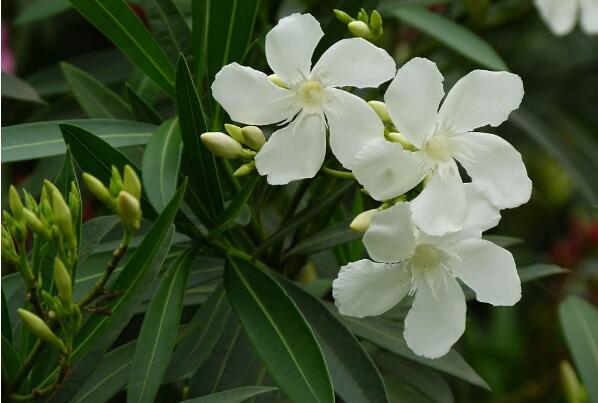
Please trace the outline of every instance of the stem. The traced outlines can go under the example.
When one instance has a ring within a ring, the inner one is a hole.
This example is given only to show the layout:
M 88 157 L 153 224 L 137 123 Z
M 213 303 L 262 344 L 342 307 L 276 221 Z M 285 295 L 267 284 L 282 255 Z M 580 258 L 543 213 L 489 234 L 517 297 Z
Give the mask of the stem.
M 330 176 L 346 179 L 355 179 L 355 178 L 352 172 L 348 171 L 344 171 L 332 169 L 327 167 L 322 167 L 321 171 Z
M 19 263 L 21 275 L 24 279 L 27 286 L 29 298 L 28 298 L 32 305 L 35 312 L 40 318 L 45 319 L 45 315 L 39 298 L 37 287 L 37 277 L 33 273 L 30 266 L 26 251 L 25 238 L 21 236 L 18 240 L 19 254 Z
M 10 395 L 10 399 L 15 402 L 26 402 L 34 400 L 45 396 L 57 389 L 57 385 L 53 383 L 41 389 L 33 389 L 32 393 L 26 395 L 22 395 L 15 393 Z
M 116 269 L 119 263 L 124 256 L 128 248 L 129 243 L 131 239 L 131 233 L 125 232 L 122 240 L 118 248 L 114 251 L 102 277 L 98 281 L 93 288 L 77 305 L 80 309 L 84 308 L 92 302 L 104 292 L 105 286 L 114 270 Z
M 31 351 L 23 364 L 19 369 L 17 373 L 11 382 L 7 387 L 8 395 L 12 391 L 19 386 L 29 373 L 35 363 L 35 362 L 43 350 L 44 344 L 41 339 L 38 339 L 34 345 Z

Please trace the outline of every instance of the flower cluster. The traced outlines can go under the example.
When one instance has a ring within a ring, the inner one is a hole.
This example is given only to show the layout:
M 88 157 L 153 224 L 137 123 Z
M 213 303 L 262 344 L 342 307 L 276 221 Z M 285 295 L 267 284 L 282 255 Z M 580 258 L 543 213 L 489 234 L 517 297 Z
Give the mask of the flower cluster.
M 563 36 L 569 34 L 574 28 L 579 17 L 581 28 L 587 35 L 598 34 L 598 1 L 594 0 L 534 0 L 534 3 L 542 18 L 550 28 L 553 33 L 558 36 Z
M 513 73 L 476 70 L 459 79 L 445 98 L 442 76 L 433 62 L 422 58 L 412 59 L 396 72 L 394 60 L 383 50 L 362 38 L 344 39 L 331 46 L 312 68 L 312 54 L 323 33 L 317 21 L 310 15 L 294 14 L 281 20 L 266 36 L 266 54 L 269 65 L 275 74 L 270 76 L 235 63 L 226 66 L 218 73 L 212 86 L 213 95 L 234 121 L 249 125 L 281 124 L 266 142 L 253 147 L 242 134 L 249 129 L 227 126 L 230 137 L 222 133 L 205 133 L 201 139 L 219 156 L 249 160 L 272 186 L 315 176 L 322 166 L 326 152 L 326 127 L 332 152 L 344 168 L 351 170 L 365 192 L 381 204 L 379 208 L 361 213 L 351 227 L 365 232 L 363 240 L 371 260 L 364 259 L 342 267 L 333 285 L 333 296 L 341 314 L 359 317 L 383 314 L 408 296 L 414 295 L 413 305 L 406 318 L 404 336 L 409 347 L 419 355 L 434 358 L 445 355 L 464 332 L 466 304 L 459 280 L 475 291 L 477 300 L 495 305 L 513 305 L 520 299 L 521 289 L 513 256 L 506 250 L 482 238 L 482 233 L 498 224 L 501 209 L 517 207 L 529 200 L 532 187 L 520 154 L 507 142 L 498 136 L 475 130 L 486 125 L 499 126 L 520 104 L 524 93 L 521 79 Z M 365 100 L 338 87 L 375 88 L 392 79 L 382 102 Z M 464 183 L 460 167 L 466 172 L 470 181 Z

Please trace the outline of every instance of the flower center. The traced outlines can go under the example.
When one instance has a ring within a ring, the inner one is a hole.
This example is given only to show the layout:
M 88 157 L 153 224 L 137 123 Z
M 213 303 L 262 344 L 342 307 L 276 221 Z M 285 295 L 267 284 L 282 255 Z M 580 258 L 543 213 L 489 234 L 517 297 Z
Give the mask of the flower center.
M 440 265 L 440 252 L 433 246 L 425 244 L 417 246 L 415 253 L 411 260 L 412 264 L 417 268 L 421 270 L 426 271 L 437 269 Z
M 454 153 L 454 145 L 452 140 L 446 135 L 442 134 L 438 134 L 429 139 L 426 145 L 425 150 L 428 156 L 433 160 L 440 162 L 445 162 L 449 161 L 452 157 Z
M 323 88 L 320 82 L 313 80 L 308 81 L 304 82 L 297 88 L 297 92 L 299 99 L 301 103 L 304 108 L 308 108 L 319 107 L 322 103 L 324 99 L 324 93 Z

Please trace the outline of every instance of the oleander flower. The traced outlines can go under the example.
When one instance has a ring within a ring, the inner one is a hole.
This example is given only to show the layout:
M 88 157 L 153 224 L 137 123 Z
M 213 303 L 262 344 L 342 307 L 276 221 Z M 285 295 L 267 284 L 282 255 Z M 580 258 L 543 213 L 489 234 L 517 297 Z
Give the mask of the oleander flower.
M 392 308 L 408 295 L 414 295 L 413 303 L 406 317 L 403 335 L 409 348 L 418 355 L 430 358 L 437 358 L 445 355 L 464 332 L 466 315 L 465 297 L 457 278 L 474 291 L 478 301 L 498 306 L 515 304 L 521 297 L 521 287 L 514 260 L 510 252 L 486 240 L 481 239 L 481 232 L 496 225 L 500 217 L 497 210 L 476 191 L 469 183 L 465 188 L 470 200 L 470 206 L 464 231 L 441 237 L 428 235 L 415 227 L 412 221 L 409 202 L 399 203 L 374 215 L 363 241 L 370 256 L 374 261 L 363 259 L 342 267 L 333 283 L 333 295 L 340 314 L 358 317 L 380 315 Z
M 534 0 L 534 4 L 538 10 L 541 17 L 555 35 L 559 36 L 563 36 L 571 32 L 574 28 L 579 17 L 581 29 L 588 35 L 594 34 L 598 34 L 598 0 Z
M 428 234 L 440 235 L 461 230 L 467 210 L 465 190 L 458 168 L 457 160 L 471 177 L 473 185 L 499 209 L 516 207 L 528 201 L 531 194 L 531 183 L 520 154 L 507 141 L 495 135 L 473 130 L 486 125 L 498 126 L 520 105 L 523 95 L 523 86 L 520 77 L 512 73 L 476 70 L 459 79 L 438 109 L 444 95 L 443 78 L 434 63 L 424 58 L 414 58 L 400 68 L 385 95 L 385 102 L 392 121 L 406 140 L 413 145 L 414 151 L 404 149 L 401 144 L 381 139 L 367 144 L 358 151 L 353 166 L 354 175 L 374 199 L 381 201 L 395 198 L 410 190 L 427 177 L 424 189 L 412 202 L 413 218 L 417 225 Z
M 313 177 L 321 167 L 326 153 L 326 125 L 329 129 L 331 149 L 340 162 L 348 169 L 352 168 L 356 151 L 370 141 L 383 137 L 383 126 L 373 110 L 360 98 L 336 87 L 351 86 L 359 88 L 376 87 L 392 78 L 396 71 L 395 61 L 385 51 L 360 38 L 344 39 L 332 45 L 312 68 L 312 55 L 323 34 L 317 19 L 308 14 L 293 14 L 282 19 L 266 36 L 266 58 L 276 77 L 272 80 L 262 72 L 234 63 L 224 66 L 216 76 L 212 89 L 213 95 L 234 121 L 252 125 L 266 125 L 280 122 L 289 124 L 274 132 L 255 158 L 257 170 L 262 175 L 267 175 L 267 182 L 274 185 L 285 184 L 294 180 Z

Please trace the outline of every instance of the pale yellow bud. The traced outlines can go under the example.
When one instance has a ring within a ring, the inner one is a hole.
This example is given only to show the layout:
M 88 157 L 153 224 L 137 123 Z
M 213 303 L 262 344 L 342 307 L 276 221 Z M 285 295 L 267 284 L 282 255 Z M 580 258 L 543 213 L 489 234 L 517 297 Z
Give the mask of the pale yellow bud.
M 256 154 L 249 150 L 245 150 L 238 141 L 223 133 L 219 132 L 206 132 L 201 135 L 201 140 L 211 152 L 220 157 L 228 159 L 247 158 L 251 158 Z
M 404 149 L 409 149 L 413 148 L 413 146 L 401 133 L 397 132 L 391 132 L 386 135 L 386 138 L 390 141 L 398 143 L 402 145 Z
M 126 230 L 130 233 L 134 233 L 139 229 L 141 222 L 141 217 L 142 213 L 139 201 L 132 195 L 125 191 L 121 191 L 118 196 L 117 201 L 117 211 Z
M 371 37 L 371 33 L 370 29 L 366 23 L 362 21 L 353 21 L 348 24 L 348 28 L 351 33 L 356 36 L 359 37 L 366 39 Z
M 57 227 L 66 239 L 72 239 L 73 237 L 72 218 L 70 210 L 63 197 L 61 193 L 57 190 L 52 193 L 52 206 Z
M 21 319 L 25 325 L 34 335 L 47 342 L 53 345 L 60 351 L 63 353 L 66 353 L 66 348 L 63 342 L 52 331 L 49 327 L 43 320 L 33 313 L 19 307 L 18 312 Z
M 383 122 L 389 122 L 391 119 L 388 112 L 387 108 L 384 102 L 378 101 L 372 100 L 374 101 L 369 101 L 368 103 L 374 110 L 379 117 Z
M 343 11 L 342 10 L 334 9 L 333 11 L 337 19 L 341 22 L 345 24 L 348 24 L 356 20 L 350 16 L 350 15 Z
M 356 232 L 360 232 L 365 233 L 368 229 L 372 218 L 378 211 L 378 209 L 370 209 L 372 210 L 367 210 L 357 215 L 351 223 L 350 226 L 351 229 Z
M 113 209 L 114 205 L 114 201 L 108 189 L 99 179 L 94 176 L 90 174 L 85 172 L 82 176 L 85 183 L 88 189 L 94 196 L 108 207 Z
M 51 182 L 49 180 L 45 179 L 44 182 L 44 187 L 46 190 L 48 197 L 51 198 L 54 193 L 60 193 L 60 192 L 56 186 Z
M 243 138 L 242 131 L 241 127 L 231 124 L 225 124 L 224 127 L 228 134 L 235 140 L 242 144 L 245 144 L 245 140 Z
M 23 211 L 23 216 L 26 224 L 29 229 L 33 232 L 41 235 L 46 238 L 50 238 L 50 233 L 49 229 L 44 224 L 33 212 L 28 209 L 24 208 Z
M 272 74 L 268 76 L 268 78 L 269 80 L 276 85 L 282 88 L 289 89 L 288 84 L 281 78 L 277 75 L 276 74 Z
M 54 281 L 55 281 L 59 296 L 62 301 L 67 309 L 70 305 L 72 300 L 72 285 L 71 278 L 66 268 L 60 258 L 56 257 L 54 263 Z
M 265 137 L 261 129 L 255 126 L 247 126 L 242 129 L 242 134 L 246 145 L 253 150 L 258 151 L 260 150 L 262 146 L 266 143 Z
M 252 172 L 256 169 L 255 161 L 251 161 L 247 163 L 240 166 L 233 174 L 233 176 L 238 177 L 246 176 Z
M 124 173 L 123 190 L 129 193 L 139 200 L 141 195 L 142 187 L 141 182 L 137 174 L 133 168 L 129 165 L 125 165 L 124 169 Z

